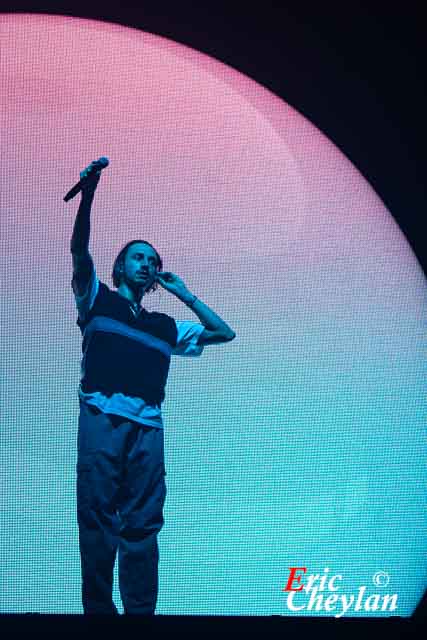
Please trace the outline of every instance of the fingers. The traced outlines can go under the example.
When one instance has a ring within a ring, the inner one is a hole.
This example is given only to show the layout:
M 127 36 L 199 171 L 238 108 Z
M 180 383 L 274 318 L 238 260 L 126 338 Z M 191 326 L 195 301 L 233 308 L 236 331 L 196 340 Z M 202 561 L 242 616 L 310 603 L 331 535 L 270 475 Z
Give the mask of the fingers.
M 96 176 L 100 176 L 101 172 L 101 170 L 93 171 L 93 167 L 96 165 L 96 161 L 92 161 L 84 170 L 80 172 L 80 178 L 82 179 L 88 177 Z
M 92 165 L 92 163 L 82 171 L 80 173 L 80 177 L 81 179 L 86 178 Z
M 172 281 L 173 279 L 173 274 L 170 272 L 158 272 L 157 275 L 158 276 L 162 279 L 166 281 Z
M 93 192 L 96 188 L 100 178 L 101 170 L 93 171 L 93 167 L 96 162 L 92 162 L 90 165 L 80 172 L 80 179 L 85 181 L 82 184 L 82 192 Z

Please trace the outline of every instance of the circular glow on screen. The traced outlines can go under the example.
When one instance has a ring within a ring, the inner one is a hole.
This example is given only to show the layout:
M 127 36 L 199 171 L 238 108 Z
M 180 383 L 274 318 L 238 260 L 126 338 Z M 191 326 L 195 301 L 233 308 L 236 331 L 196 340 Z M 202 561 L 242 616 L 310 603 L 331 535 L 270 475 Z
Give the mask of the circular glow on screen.
M 397 611 L 350 608 L 346 615 L 410 615 L 423 592 L 425 567 L 423 430 L 425 421 L 425 281 L 414 255 L 390 213 L 360 173 L 322 133 L 280 99 L 232 69 L 193 50 L 145 32 L 94 21 L 46 15 L 0 15 L 1 48 L 2 234 L 2 492 L 7 508 L 2 509 L 2 593 L 2 612 L 81 613 L 78 535 L 75 511 L 75 472 L 81 342 L 71 284 L 70 240 L 79 198 L 65 204 L 63 198 L 90 161 L 106 154 L 111 164 L 103 173 L 92 208 L 90 249 L 100 279 L 113 288 L 110 276 L 115 255 L 128 240 L 141 237 L 152 243 L 162 256 L 164 268 L 178 274 L 190 289 L 237 332 L 233 343 L 207 346 L 200 358 L 173 358 L 163 408 L 168 493 L 160 537 L 159 614 L 284 615 L 334 615 L 343 610 L 290 610 L 284 589 L 291 567 L 307 567 L 307 574 L 342 574 L 339 594 L 356 595 L 365 584 L 366 594 L 398 594 Z M 192 311 L 163 289 L 143 298 L 144 306 L 183 320 L 199 321 Z M 116 565 L 115 600 L 120 605 Z

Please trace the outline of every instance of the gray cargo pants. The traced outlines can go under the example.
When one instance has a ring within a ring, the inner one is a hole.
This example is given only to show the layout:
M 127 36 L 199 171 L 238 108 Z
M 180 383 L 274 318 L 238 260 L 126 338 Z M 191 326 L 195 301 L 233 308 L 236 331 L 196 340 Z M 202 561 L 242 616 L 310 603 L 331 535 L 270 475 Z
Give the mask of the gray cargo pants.
M 166 494 L 163 429 L 143 425 L 116 415 L 106 414 L 80 400 L 77 471 L 77 512 L 82 579 L 82 601 L 85 614 L 118 614 L 112 598 L 113 574 L 116 552 L 118 547 L 119 577 L 119 587 L 125 614 L 154 615 L 158 591 L 158 564 L 159 556 L 157 536 L 163 524 L 163 508 Z

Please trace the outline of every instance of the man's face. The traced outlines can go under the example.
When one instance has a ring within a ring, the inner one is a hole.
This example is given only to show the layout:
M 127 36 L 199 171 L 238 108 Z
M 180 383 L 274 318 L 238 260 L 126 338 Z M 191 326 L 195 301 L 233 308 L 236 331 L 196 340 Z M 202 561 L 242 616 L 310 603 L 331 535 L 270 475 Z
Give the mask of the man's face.
M 153 284 L 157 270 L 157 257 L 155 251 L 151 246 L 144 243 L 135 243 L 127 250 L 124 265 L 124 278 L 129 285 L 141 287 L 145 291 Z

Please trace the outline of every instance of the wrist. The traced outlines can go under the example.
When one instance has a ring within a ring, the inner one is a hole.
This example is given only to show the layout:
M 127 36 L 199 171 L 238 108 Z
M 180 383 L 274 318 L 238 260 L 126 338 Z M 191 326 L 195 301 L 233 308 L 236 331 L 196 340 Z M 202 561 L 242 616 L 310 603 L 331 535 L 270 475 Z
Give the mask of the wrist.
M 193 294 L 190 293 L 183 297 L 182 300 L 187 306 L 191 308 L 194 304 L 198 298 Z
M 94 196 L 95 192 L 96 189 L 88 189 L 86 188 L 81 190 L 81 199 L 86 201 L 88 200 L 92 200 Z

